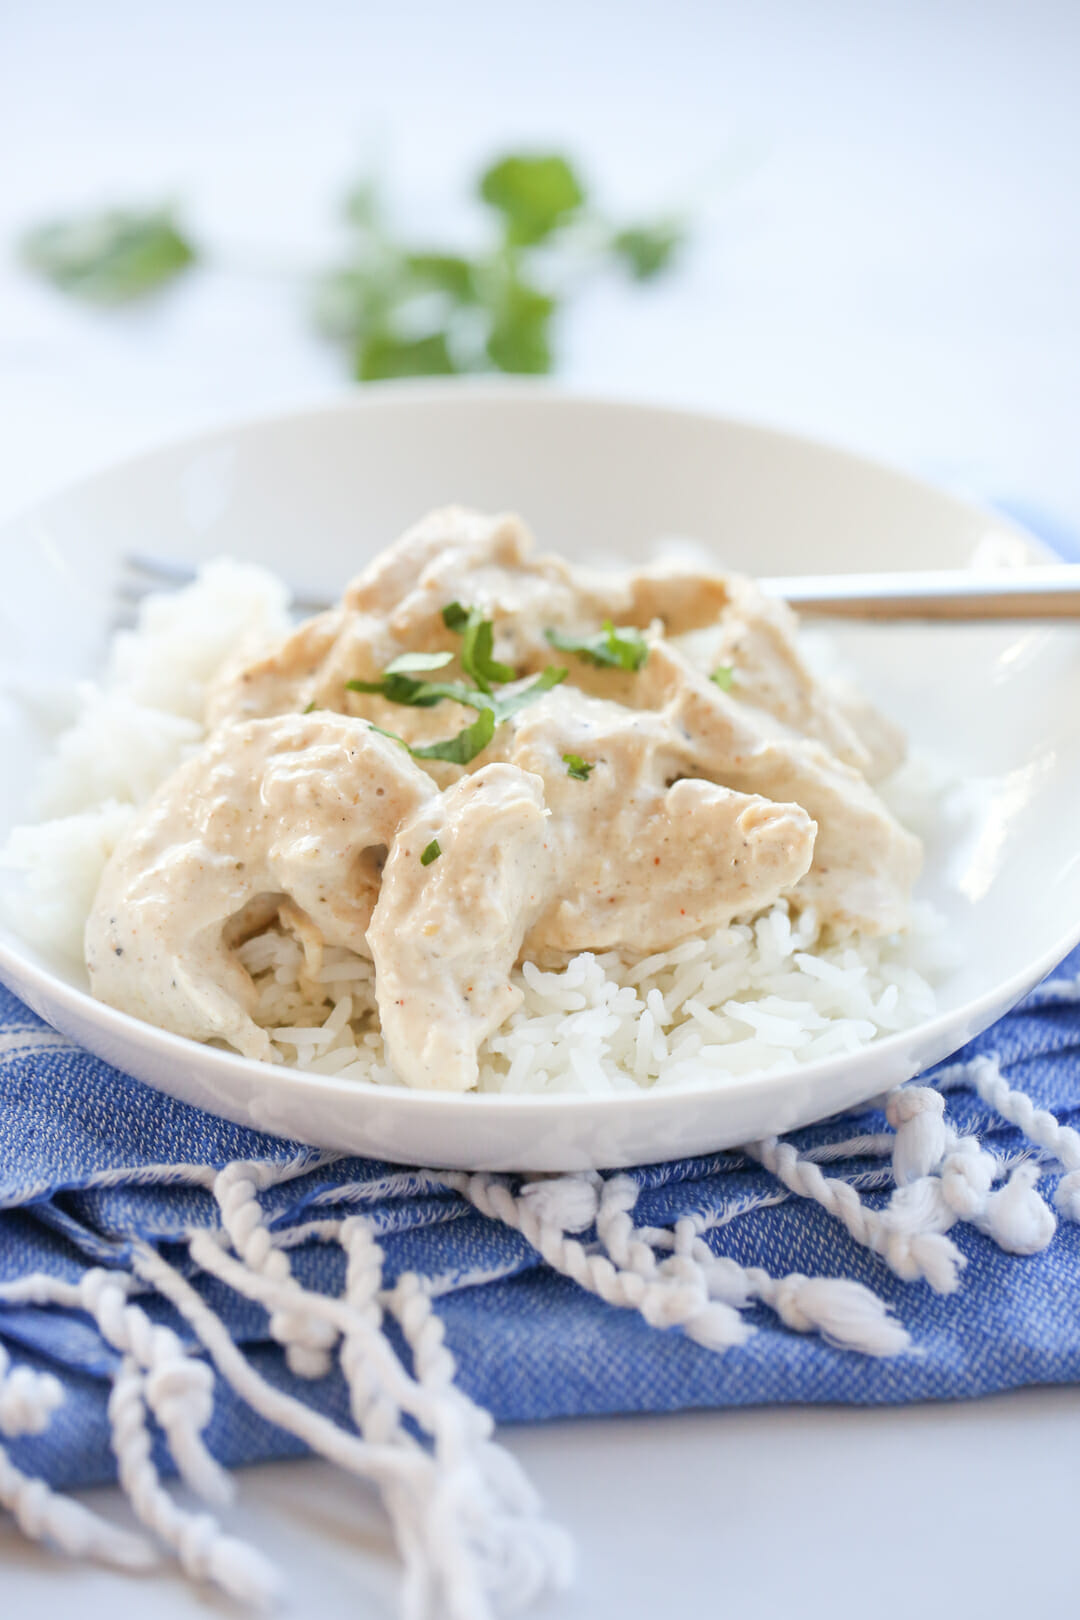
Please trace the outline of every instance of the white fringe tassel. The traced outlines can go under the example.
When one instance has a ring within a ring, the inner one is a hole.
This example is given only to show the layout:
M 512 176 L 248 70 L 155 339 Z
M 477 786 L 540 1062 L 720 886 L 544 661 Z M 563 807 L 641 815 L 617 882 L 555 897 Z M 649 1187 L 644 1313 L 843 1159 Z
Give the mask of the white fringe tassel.
M 1061 1165 L 1065 1172 L 1055 1194 L 1055 1204 L 1060 1214 L 1071 1221 L 1080 1222 L 1080 1132 L 1069 1126 L 1062 1126 L 1049 1111 L 1037 1108 L 1026 1095 L 1010 1088 L 1002 1076 L 997 1062 L 989 1058 L 978 1058 L 968 1068 L 980 1096 L 1007 1120 L 1021 1130 L 1027 1139 Z
M 258 1194 L 314 1167 L 310 1154 L 284 1166 L 238 1162 L 217 1173 L 193 1166 L 188 1177 L 213 1188 L 222 1228 L 188 1233 L 190 1258 L 205 1272 L 261 1306 L 294 1374 L 315 1379 L 341 1364 L 356 1434 L 263 1379 L 192 1284 L 148 1243 L 134 1246 L 133 1274 L 92 1267 L 74 1284 L 38 1275 L 0 1286 L 0 1303 L 52 1305 L 85 1311 L 119 1357 L 108 1408 L 119 1477 L 137 1517 L 188 1573 L 251 1605 L 265 1605 L 278 1589 L 275 1573 L 259 1553 L 222 1531 L 212 1514 L 185 1510 L 167 1492 L 153 1463 L 150 1417 L 159 1425 L 181 1476 L 202 1500 L 219 1509 L 230 1501 L 231 1481 L 207 1450 L 201 1435 L 213 1413 L 214 1369 L 252 1410 L 382 1493 L 403 1562 L 402 1611 L 406 1620 L 483 1620 L 569 1583 L 572 1560 L 568 1537 L 548 1522 L 516 1461 L 493 1441 L 493 1420 L 456 1388 L 456 1367 L 431 1300 L 446 1284 L 406 1273 L 388 1290 L 376 1228 L 365 1215 L 315 1220 L 304 1228 L 305 1237 L 341 1243 L 348 1261 L 341 1299 L 304 1289 L 293 1277 L 289 1255 L 296 1233 L 269 1229 Z M 1031 1255 L 1051 1242 L 1056 1217 L 1036 1189 L 1041 1167 L 1030 1157 L 1011 1168 L 946 1122 L 941 1091 L 912 1085 L 890 1093 L 885 1111 L 894 1135 L 864 1137 L 800 1153 L 775 1137 L 745 1148 L 784 1188 L 715 1214 L 686 1215 L 668 1229 L 634 1224 L 640 1188 L 629 1174 L 537 1176 L 513 1192 L 505 1177 L 425 1171 L 416 1184 L 451 1186 L 482 1214 L 517 1230 L 549 1266 L 612 1306 L 635 1311 L 654 1328 L 677 1326 L 706 1348 L 721 1351 L 743 1343 L 752 1331 L 741 1312 L 763 1304 L 788 1328 L 864 1354 L 890 1357 L 910 1347 L 909 1334 L 871 1290 L 845 1277 L 774 1276 L 713 1252 L 704 1235 L 755 1207 L 797 1196 L 812 1199 L 904 1280 L 924 1279 L 940 1294 L 955 1291 L 964 1259 L 947 1233 L 968 1221 L 1009 1252 Z M 28 1535 L 129 1570 L 148 1568 L 156 1548 L 18 1471 L 0 1446 L 0 1501 Z M 1061 1215 L 1080 1221 L 1080 1134 L 1006 1085 L 995 1062 L 982 1058 L 943 1077 L 943 1084 L 965 1082 L 1065 1171 L 1054 1200 Z M 11 1363 L 0 1344 L 0 1437 L 44 1432 L 64 1393 L 56 1377 Z M 851 1154 L 891 1159 L 895 1188 L 884 1209 L 872 1210 L 848 1181 L 824 1173 L 819 1164 Z M 210 1359 L 188 1352 L 173 1331 L 155 1324 L 131 1296 L 149 1287 L 171 1302 Z M 334 1191 L 334 1203 L 368 1202 L 372 1189 L 364 1183 Z M 400 1359 L 385 1331 L 388 1318 L 401 1330 L 412 1365 Z
M 0 1505 L 13 1516 L 21 1531 L 30 1539 L 48 1541 L 69 1555 L 90 1558 L 128 1571 L 151 1569 L 157 1558 L 149 1542 L 116 1527 L 71 1498 L 51 1490 L 42 1480 L 27 1476 L 14 1466 L 5 1447 L 0 1446 Z M 59 1379 L 24 1366 L 12 1367 L 6 1350 L 0 1343 L 0 1433 L 7 1439 L 44 1432 L 64 1395 Z
M 869 1209 L 851 1183 L 825 1175 L 814 1161 L 775 1137 L 749 1145 L 746 1151 L 799 1196 L 810 1198 L 841 1222 L 854 1240 L 877 1254 L 903 1280 L 925 1279 L 934 1290 L 945 1295 L 956 1290 L 965 1259 L 946 1234 L 960 1221 L 970 1222 L 1009 1253 L 1032 1254 L 1047 1247 L 1056 1229 L 1054 1214 L 1035 1189 L 1041 1170 L 1029 1160 L 1015 1166 L 1003 1187 L 993 1188 L 1002 1173 L 1001 1163 L 972 1137 L 962 1137 L 944 1120 L 944 1097 L 931 1087 L 907 1086 L 891 1092 L 885 1112 L 896 1133 L 892 1150 L 895 1191 L 884 1210 Z M 1032 1108 L 1030 1101 L 1000 1084 L 1009 1097 Z M 1077 1136 L 1045 1115 L 1060 1135 Z M 983 1095 L 982 1069 L 972 1075 Z

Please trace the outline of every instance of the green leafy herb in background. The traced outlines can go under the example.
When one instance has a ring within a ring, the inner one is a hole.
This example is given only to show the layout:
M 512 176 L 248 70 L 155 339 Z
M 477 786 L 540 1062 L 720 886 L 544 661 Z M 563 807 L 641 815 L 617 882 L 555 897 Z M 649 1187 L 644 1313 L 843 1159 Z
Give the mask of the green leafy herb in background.
M 629 227 L 615 233 L 611 242 L 612 250 L 622 261 L 633 278 L 639 281 L 647 281 L 665 271 L 683 241 L 683 228 L 676 220 L 669 220 L 652 224 Z
M 481 198 L 504 217 L 505 239 L 508 245 L 519 246 L 532 245 L 542 241 L 585 205 L 585 191 L 569 162 L 559 155 L 510 155 L 493 164 L 480 177 L 479 190 Z
M 370 181 L 356 187 L 346 199 L 343 215 L 349 242 L 341 264 L 315 278 L 312 301 L 316 329 L 343 350 L 353 375 L 360 380 L 493 371 L 542 374 L 554 369 L 558 317 L 577 290 L 598 271 L 613 270 L 645 283 L 667 270 L 686 237 L 682 223 L 671 218 L 620 225 L 610 222 L 591 204 L 582 178 L 565 156 L 549 153 L 511 153 L 490 164 L 476 180 L 476 197 L 487 215 L 483 243 L 474 253 L 432 242 L 410 242 L 398 231 L 378 189 Z M 67 293 L 99 304 L 121 304 L 149 295 L 206 257 L 166 209 L 114 211 L 46 225 L 29 232 L 20 246 L 25 263 Z
M 143 212 L 115 210 L 80 219 L 47 223 L 27 233 L 20 246 L 24 262 L 66 293 L 97 304 L 119 304 L 132 301 L 152 293 L 196 261 L 196 250 L 167 209 Z

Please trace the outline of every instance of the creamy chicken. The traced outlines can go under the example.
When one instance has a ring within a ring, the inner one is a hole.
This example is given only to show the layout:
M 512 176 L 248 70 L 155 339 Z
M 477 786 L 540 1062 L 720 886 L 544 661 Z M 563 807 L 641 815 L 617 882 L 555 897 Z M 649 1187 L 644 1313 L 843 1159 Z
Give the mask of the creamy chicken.
M 648 954 L 762 908 L 803 879 L 812 861 L 815 825 L 801 805 L 733 791 L 710 772 L 686 770 L 686 739 L 664 711 L 637 711 L 560 686 L 508 726 L 504 747 L 512 764 L 540 778 L 552 819 L 551 839 L 556 858 L 546 905 L 526 936 L 526 956 L 546 962 L 585 949 L 623 949 Z M 585 782 L 570 775 L 564 759 L 569 753 L 592 764 Z
M 389 845 L 401 821 L 435 794 L 435 785 L 399 746 L 344 715 L 311 715 L 248 722 L 218 729 L 200 752 L 177 769 L 148 802 L 106 867 L 86 929 L 86 960 L 94 995 L 138 1017 L 199 1040 L 218 1036 L 251 1057 L 270 1058 L 270 1038 L 250 1017 L 254 986 L 233 952 L 238 941 L 278 912 L 311 949 L 313 938 L 363 951 Z
M 510 984 L 510 972 L 521 951 L 528 926 L 544 904 L 554 867 L 542 779 L 508 764 L 493 763 L 466 777 L 425 805 L 401 825 L 389 859 L 368 936 L 377 975 L 380 1017 L 384 1037 L 403 1078 L 413 1085 L 464 1090 L 476 1084 L 478 1047 L 521 1002 L 522 992 Z M 436 846 L 440 853 L 423 865 L 422 853 Z
M 249 1056 L 269 1057 L 270 1039 L 252 1017 L 254 990 L 235 947 L 274 918 L 297 937 L 314 974 L 324 944 L 344 945 L 373 959 L 380 1024 L 395 1071 L 410 1085 L 465 1089 L 477 1083 L 477 1049 L 521 1001 L 510 975 L 522 959 L 552 965 L 589 948 L 640 956 L 760 911 L 781 897 L 816 909 L 833 928 L 883 934 L 904 927 L 921 850 L 870 786 L 899 762 L 903 740 L 863 699 L 835 691 L 810 673 L 797 648 L 794 616 L 744 578 L 656 568 L 608 575 L 535 554 L 519 520 L 452 509 L 430 514 L 348 585 L 340 605 L 222 672 L 207 704 L 208 742 L 159 789 L 109 863 L 86 932 L 92 989 L 106 1001 L 185 1035 L 222 1038 Z

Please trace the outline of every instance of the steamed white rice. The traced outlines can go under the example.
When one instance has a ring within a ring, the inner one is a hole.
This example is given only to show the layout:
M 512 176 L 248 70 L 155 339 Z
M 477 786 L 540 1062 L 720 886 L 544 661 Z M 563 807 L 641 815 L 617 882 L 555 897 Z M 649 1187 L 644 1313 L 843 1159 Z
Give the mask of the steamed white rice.
M 480 1088 L 485 1091 L 606 1093 L 637 1088 L 704 1086 L 858 1051 L 880 1036 L 932 1017 L 936 1006 L 933 983 L 949 960 L 932 908 L 916 904 L 908 932 L 883 939 L 829 939 L 810 908 L 794 916 L 783 901 L 758 917 L 631 964 L 612 952 L 580 954 L 559 971 L 542 971 L 528 962 L 513 975 L 524 1002 L 480 1051 Z M 81 963 L 83 927 L 104 865 L 139 803 L 199 743 L 204 692 L 218 665 L 242 643 L 276 634 L 288 622 L 286 589 L 266 570 L 221 559 L 207 565 L 191 588 L 144 603 L 137 629 L 117 637 L 103 681 L 76 688 L 77 719 L 58 739 L 39 784 L 34 808 L 54 818 L 14 829 L 0 855 L 0 910 L 11 927 L 57 962 Z M 376 1015 L 372 963 L 350 951 L 329 948 L 316 978 L 307 976 L 302 951 L 290 934 L 275 926 L 241 946 L 240 955 L 258 989 L 257 1020 L 270 1030 L 279 1060 L 300 1068 L 388 1085 L 399 1083 L 386 1058 Z M 894 807 L 921 832 L 932 824 L 938 788 L 916 769 L 892 786 Z

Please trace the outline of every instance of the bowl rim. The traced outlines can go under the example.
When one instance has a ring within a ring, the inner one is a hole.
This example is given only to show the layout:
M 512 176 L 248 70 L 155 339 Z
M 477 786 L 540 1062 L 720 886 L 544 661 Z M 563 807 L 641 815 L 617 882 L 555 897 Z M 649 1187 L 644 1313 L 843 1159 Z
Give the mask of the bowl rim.
M 594 390 L 543 377 L 475 377 L 385 379 L 328 390 L 301 404 L 230 413 L 215 422 L 149 442 L 117 458 L 106 458 L 0 515 L 0 544 L 8 530 L 46 514 L 50 508 L 157 460 L 210 448 L 217 439 L 294 425 L 317 417 L 358 415 L 392 406 L 426 406 L 462 403 L 484 405 L 539 404 L 554 411 L 577 406 L 640 417 L 656 416 L 686 423 L 706 423 L 851 466 L 949 507 L 956 514 L 979 518 L 1012 534 L 1051 561 L 1058 556 L 1042 539 L 1009 514 L 939 486 L 896 464 L 766 420 L 701 406 L 639 396 L 632 392 Z
M 856 1052 L 713 1082 L 603 1092 L 468 1092 L 386 1085 L 300 1069 L 288 1063 L 270 1064 L 181 1036 L 108 1006 L 36 961 L 34 947 L 23 947 L 11 930 L 0 926 L 0 970 L 78 1020 L 96 1022 L 120 1043 L 151 1045 L 174 1059 L 195 1058 L 207 1073 L 245 1074 L 253 1080 L 317 1089 L 327 1096 L 381 1098 L 405 1108 L 471 1109 L 475 1112 L 610 1112 L 735 1093 L 751 1086 L 756 1094 L 786 1087 L 795 1075 L 810 1088 L 871 1054 L 883 1061 L 963 1020 L 964 1044 L 1016 1003 L 1080 942 L 1080 920 L 1024 969 L 961 1006 L 878 1039 Z M 567 386 L 545 379 L 402 379 L 337 390 L 325 397 L 298 406 L 243 413 L 145 447 L 73 477 L 0 521 L 0 544 L 24 523 L 46 516 L 50 509 L 164 458 L 209 448 L 222 439 L 310 422 L 321 417 L 361 416 L 389 408 L 438 405 L 537 405 L 555 411 L 577 406 L 638 417 L 653 416 L 733 430 L 860 470 L 948 506 L 957 516 L 978 517 L 1023 540 L 1036 555 L 1053 556 L 1052 549 L 1011 517 L 985 509 L 889 463 L 774 425 L 709 409 Z

